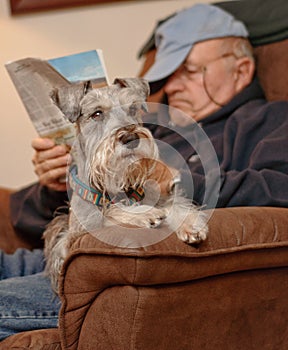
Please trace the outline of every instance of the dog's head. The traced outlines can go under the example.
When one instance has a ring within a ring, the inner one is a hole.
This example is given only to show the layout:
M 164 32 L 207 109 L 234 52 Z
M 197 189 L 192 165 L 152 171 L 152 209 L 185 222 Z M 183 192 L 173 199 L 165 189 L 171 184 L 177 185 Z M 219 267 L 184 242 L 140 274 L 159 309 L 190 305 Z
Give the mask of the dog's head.
M 89 173 L 89 181 L 93 186 L 102 190 L 106 189 L 113 192 L 126 188 L 141 185 L 152 170 L 153 160 L 158 158 L 158 150 L 151 134 L 146 128 L 142 127 L 142 115 L 146 108 L 146 99 L 149 93 L 149 84 L 141 78 L 129 78 L 127 79 L 116 79 L 113 85 L 93 90 L 90 83 L 74 85 L 54 90 L 51 95 L 53 100 L 70 122 L 76 123 L 78 132 L 77 142 L 81 151 L 79 162 L 83 163 L 83 172 Z
M 113 85 L 93 90 L 92 85 L 90 81 L 82 83 L 65 86 L 59 88 L 55 88 L 51 91 L 50 95 L 52 99 L 68 120 L 73 123 L 77 121 L 81 117 L 92 118 L 96 119 L 99 114 L 103 113 L 115 106 L 115 102 L 112 104 L 104 104 L 107 98 L 118 100 L 119 105 L 123 105 L 125 107 L 129 105 L 130 111 L 129 109 L 130 114 L 135 114 L 140 107 L 146 109 L 145 101 L 148 96 L 150 91 L 148 82 L 140 78 L 128 78 L 124 79 L 116 78 Z

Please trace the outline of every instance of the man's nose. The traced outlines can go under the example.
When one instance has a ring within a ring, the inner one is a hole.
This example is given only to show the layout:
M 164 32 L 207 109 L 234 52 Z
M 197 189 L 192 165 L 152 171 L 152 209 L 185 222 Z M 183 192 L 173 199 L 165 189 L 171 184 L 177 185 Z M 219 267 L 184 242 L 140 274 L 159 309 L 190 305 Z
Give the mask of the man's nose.
M 181 75 L 178 69 L 177 71 L 172 74 L 168 79 L 165 85 L 164 86 L 164 92 L 168 95 L 172 93 L 177 90 L 182 90 L 184 86 L 183 83 L 183 79 L 181 79 Z

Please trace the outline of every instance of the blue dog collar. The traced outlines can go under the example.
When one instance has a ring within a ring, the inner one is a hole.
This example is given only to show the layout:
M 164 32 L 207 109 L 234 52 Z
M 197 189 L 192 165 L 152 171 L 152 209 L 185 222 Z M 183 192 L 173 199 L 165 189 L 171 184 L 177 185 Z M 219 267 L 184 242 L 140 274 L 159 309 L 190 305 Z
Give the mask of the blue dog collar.
M 115 203 L 117 199 L 117 195 L 115 198 L 111 199 L 107 193 L 103 194 L 102 192 L 95 189 L 87 185 L 80 180 L 77 175 L 78 171 L 76 165 L 72 165 L 69 170 L 69 183 L 72 190 L 76 194 L 84 200 L 93 204 L 99 207 L 108 207 L 111 203 Z M 141 201 L 145 196 L 144 189 L 140 187 L 136 188 L 138 189 L 129 188 L 125 193 L 130 205 L 134 204 Z

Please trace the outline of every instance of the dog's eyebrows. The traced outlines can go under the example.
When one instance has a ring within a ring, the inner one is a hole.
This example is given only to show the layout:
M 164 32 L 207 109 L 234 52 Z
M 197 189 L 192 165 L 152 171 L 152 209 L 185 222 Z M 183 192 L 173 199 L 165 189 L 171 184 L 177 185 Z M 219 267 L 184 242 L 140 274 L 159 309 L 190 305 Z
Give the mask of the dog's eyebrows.
M 112 104 L 110 98 L 105 97 L 98 91 L 96 89 L 85 96 L 81 102 L 83 108 L 84 107 L 85 109 L 86 106 L 93 107 L 101 107 L 105 109 L 110 108 Z
M 146 100 L 141 95 L 134 90 L 132 89 L 123 89 L 119 95 L 119 100 L 120 104 L 124 105 L 128 106 L 127 105 L 139 102 L 143 102 Z
M 95 105 L 93 107 L 96 109 L 108 110 L 112 108 L 113 108 L 112 102 L 107 99 L 106 101 L 101 100 L 103 101 L 98 100 L 100 101 L 95 101 Z

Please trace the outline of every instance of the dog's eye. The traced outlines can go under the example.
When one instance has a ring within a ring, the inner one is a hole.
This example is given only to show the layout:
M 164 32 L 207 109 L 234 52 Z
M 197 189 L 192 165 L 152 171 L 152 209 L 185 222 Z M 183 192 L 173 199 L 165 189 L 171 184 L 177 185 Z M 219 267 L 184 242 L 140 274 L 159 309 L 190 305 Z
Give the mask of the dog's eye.
M 129 115 L 134 116 L 136 115 L 138 108 L 136 104 L 132 104 L 129 108 Z
M 97 109 L 99 110 L 97 110 L 92 114 L 91 114 L 89 118 L 92 118 L 90 119 L 96 120 L 102 117 L 103 115 L 103 110 Z

